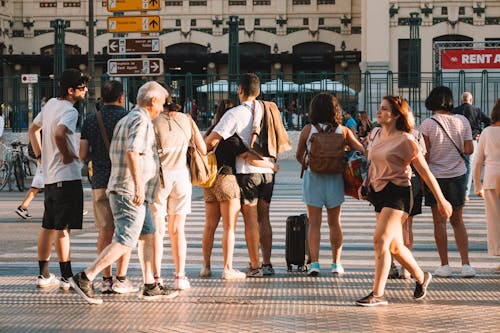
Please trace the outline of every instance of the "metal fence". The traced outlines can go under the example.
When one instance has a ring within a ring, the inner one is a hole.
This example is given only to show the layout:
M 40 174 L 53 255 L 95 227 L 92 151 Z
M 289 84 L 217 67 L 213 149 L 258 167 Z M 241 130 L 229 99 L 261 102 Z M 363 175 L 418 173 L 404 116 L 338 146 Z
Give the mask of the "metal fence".
M 446 72 L 422 73 L 417 83 L 408 81 L 409 73 L 377 72 L 354 73 L 350 72 L 336 73 L 257 73 L 261 81 L 261 98 L 275 101 L 283 112 L 284 120 L 289 129 L 300 129 L 307 121 L 308 105 L 313 96 L 319 92 L 330 92 L 336 96 L 345 110 L 355 114 L 360 111 L 366 111 L 373 120 L 377 109 L 383 95 L 392 94 L 407 98 L 416 118 L 417 124 L 431 115 L 424 105 L 424 101 L 433 87 L 444 84 L 453 90 L 456 106 L 460 103 L 461 92 L 470 91 L 474 97 L 474 104 L 489 114 L 496 100 L 500 95 L 500 71 L 464 72 Z M 167 74 L 156 79 L 169 85 L 176 102 L 183 106 L 183 111 L 192 114 L 201 129 L 207 128 L 210 124 L 218 103 L 223 99 L 231 99 L 237 102 L 237 77 L 214 74 Z M 25 131 L 41 108 L 42 97 L 48 98 L 52 97 L 54 81 L 49 77 L 39 77 L 38 83 L 32 85 L 30 90 L 27 84 L 22 83 L 20 76 L 0 78 L 0 100 L 6 126 L 14 131 Z M 138 88 L 150 78 L 114 78 L 123 81 L 127 96 L 126 109 L 133 106 Z M 94 79 L 97 97 L 99 97 L 101 84 L 110 78 L 106 75 Z M 87 111 L 86 101 L 75 106 L 80 111 L 79 126 L 82 123 Z

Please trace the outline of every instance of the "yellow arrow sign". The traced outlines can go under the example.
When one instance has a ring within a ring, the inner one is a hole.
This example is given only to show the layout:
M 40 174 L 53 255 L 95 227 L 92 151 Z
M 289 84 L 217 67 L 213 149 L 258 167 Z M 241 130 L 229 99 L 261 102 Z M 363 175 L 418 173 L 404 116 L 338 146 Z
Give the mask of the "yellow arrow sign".
M 110 33 L 142 32 L 160 32 L 160 21 L 161 21 L 159 16 L 117 16 L 115 17 L 108 17 L 107 21 L 108 31 Z
M 138 11 L 157 10 L 161 10 L 161 0 L 107 0 L 107 10 L 111 12 L 122 11 Z

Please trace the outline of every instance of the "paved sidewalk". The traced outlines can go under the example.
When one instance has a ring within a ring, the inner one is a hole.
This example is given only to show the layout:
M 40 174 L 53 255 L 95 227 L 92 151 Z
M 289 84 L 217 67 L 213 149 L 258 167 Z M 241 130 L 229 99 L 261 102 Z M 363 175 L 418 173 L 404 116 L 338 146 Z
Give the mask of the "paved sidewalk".
M 200 189 L 195 189 L 193 199 L 194 217 L 188 220 L 188 254 L 190 262 L 187 271 L 192 287 L 173 300 L 149 302 L 140 301 L 136 295 L 104 295 L 104 305 L 88 305 L 73 291 L 65 292 L 57 288 L 42 290 L 35 288 L 35 276 L 39 273 L 36 261 L 36 239 L 43 207 L 42 196 L 36 199 L 32 206 L 33 222 L 21 222 L 12 212 L 25 193 L 0 191 L 0 332 L 290 332 L 500 332 L 500 274 L 492 274 L 492 268 L 498 266 L 499 259 L 487 256 L 484 217 L 479 199 L 475 198 L 465 212 L 470 233 L 471 255 L 479 273 L 474 279 L 464 279 L 455 274 L 452 278 L 434 278 L 430 285 L 427 299 L 415 302 L 412 296 L 415 283 L 411 280 L 389 280 L 385 291 L 391 305 L 377 308 L 363 308 L 354 305 L 354 301 L 370 292 L 373 279 L 373 250 L 369 247 L 375 217 L 369 206 L 348 199 L 343 210 L 344 239 L 346 243 L 342 257 L 348 265 L 347 273 L 340 277 L 333 277 L 327 268 L 330 257 L 327 237 L 329 228 L 324 225 L 321 258 L 322 271 L 319 277 L 313 278 L 297 272 L 287 273 L 284 263 L 283 236 L 283 218 L 304 209 L 300 195 L 299 166 L 291 161 L 285 161 L 277 178 L 276 195 L 271 218 L 274 227 L 273 260 L 278 271 L 275 276 L 234 282 L 220 280 L 220 237 L 216 241 L 218 247 L 214 249 L 214 276 L 205 280 L 198 277 L 200 258 L 200 234 L 202 225 L 203 207 Z M 84 230 L 72 232 L 74 273 L 83 268 L 95 257 L 95 230 L 92 225 L 91 198 L 86 190 L 86 207 L 91 211 L 85 217 Z M 433 242 L 429 212 L 425 212 L 415 224 L 417 260 L 427 269 L 435 267 L 437 253 Z M 237 232 L 236 266 L 241 269 L 247 259 L 243 235 L 243 223 L 238 221 Z M 166 249 L 164 271 L 168 282 L 172 283 L 172 263 L 170 249 Z M 129 273 L 134 283 L 141 284 L 141 273 L 136 257 Z M 450 239 L 450 256 L 456 267 L 458 254 Z M 51 262 L 52 273 L 59 273 L 57 262 Z

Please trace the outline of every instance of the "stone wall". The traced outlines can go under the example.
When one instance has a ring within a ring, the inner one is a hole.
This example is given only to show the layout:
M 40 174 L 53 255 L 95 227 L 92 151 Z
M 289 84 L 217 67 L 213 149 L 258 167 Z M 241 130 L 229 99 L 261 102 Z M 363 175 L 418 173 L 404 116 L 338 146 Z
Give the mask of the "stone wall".
M 288 131 L 289 138 L 292 146 L 291 150 L 282 154 L 280 154 L 279 159 L 286 160 L 295 160 L 295 152 L 297 145 L 300 133 L 300 131 Z M 4 131 L 3 139 L 4 145 L 16 140 L 19 140 L 24 143 L 28 142 L 28 132 L 11 132 L 9 129 Z M 78 138 L 81 133 L 77 133 Z

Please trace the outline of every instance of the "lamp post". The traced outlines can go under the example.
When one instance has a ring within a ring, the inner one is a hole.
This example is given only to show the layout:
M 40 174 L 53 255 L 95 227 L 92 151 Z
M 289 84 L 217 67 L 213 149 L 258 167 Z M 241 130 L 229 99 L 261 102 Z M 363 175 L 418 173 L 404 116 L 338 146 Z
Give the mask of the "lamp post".
M 240 64 L 239 61 L 239 39 L 238 34 L 239 30 L 238 27 L 239 25 L 238 16 L 230 16 L 228 21 L 229 29 L 229 42 L 228 65 L 228 78 L 230 99 L 236 102 L 236 91 L 237 81 L 239 77 Z
M 409 86 L 409 104 L 415 116 L 419 118 L 420 116 L 420 103 L 418 103 L 420 96 L 421 57 L 421 43 L 419 35 L 419 27 L 421 24 L 422 20 L 417 12 L 411 12 L 409 20 L 410 29 L 409 50 L 408 82 Z
M 57 86 L 60 77 L 65 67 L 65 28 L 69 27 L 69 23 L 63 19 L 58 18 L 50 22 L 50 26 L 54 29 L 54 76 L 53 95 L 57 96 L 58 92 L 57 90 Z
M 88 70 L 89 74 L 92 78 L 88 84 L 88 100 L 87 111 L 90 113 L 95 111 L 95 60 L 94 37 L 94 0 L 89 0 L 89 10 L 88 33 Z

